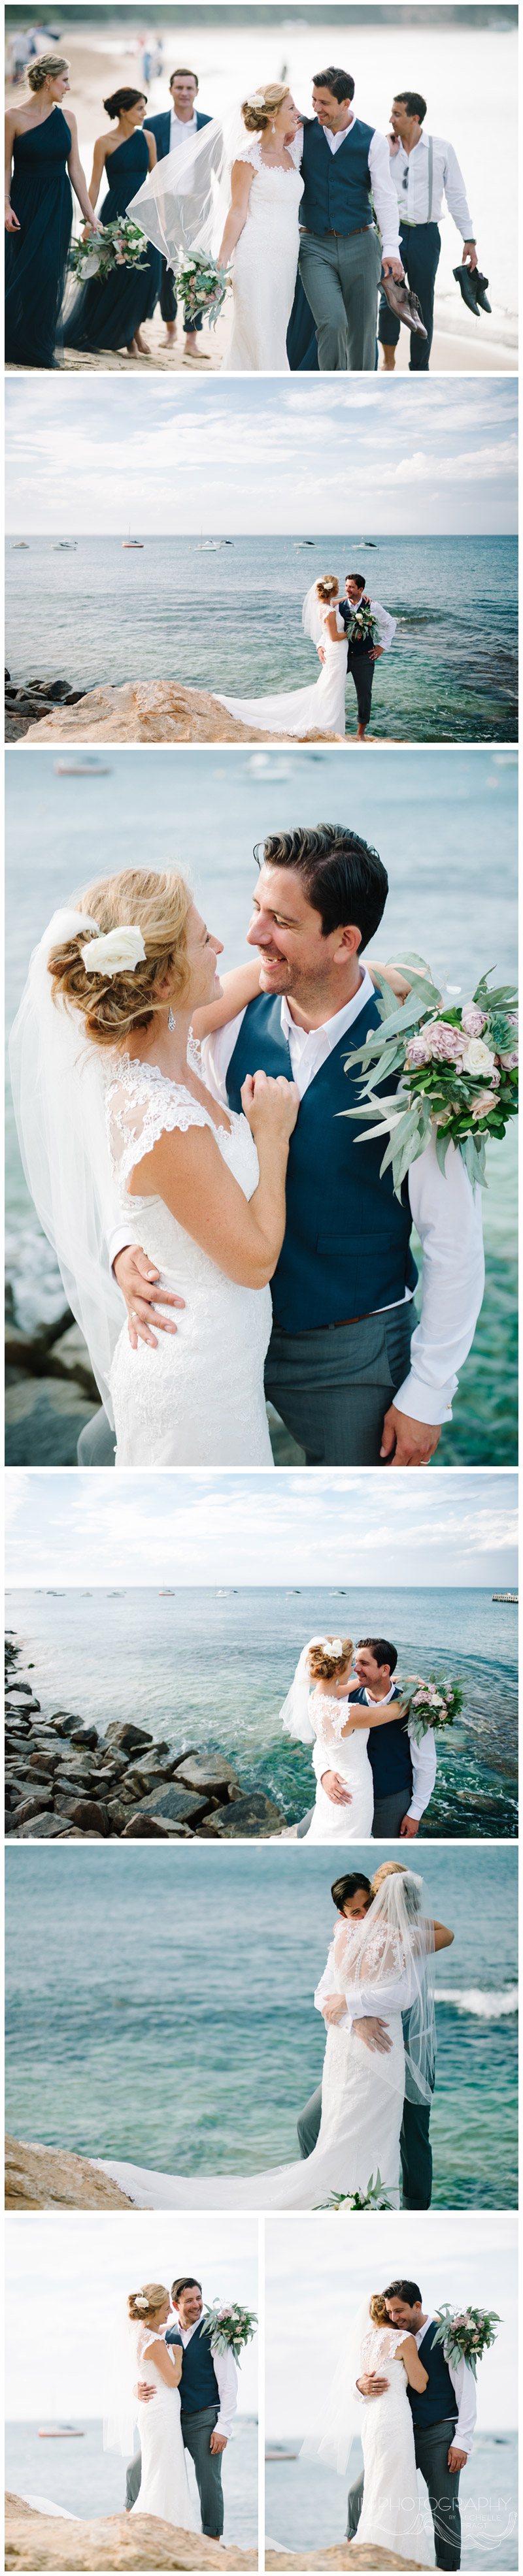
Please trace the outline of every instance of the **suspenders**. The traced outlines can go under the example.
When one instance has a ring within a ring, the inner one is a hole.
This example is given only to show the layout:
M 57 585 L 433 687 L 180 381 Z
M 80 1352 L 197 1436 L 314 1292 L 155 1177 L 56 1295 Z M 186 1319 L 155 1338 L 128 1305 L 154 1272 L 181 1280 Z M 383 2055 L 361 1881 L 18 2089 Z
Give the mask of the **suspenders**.
M 427 220 L 430 225 L 432 218 L 433 186 L 433 139 L 431 134 L 428 138 L 428 154 L 429 158 L 428 175 L 428 213 Z

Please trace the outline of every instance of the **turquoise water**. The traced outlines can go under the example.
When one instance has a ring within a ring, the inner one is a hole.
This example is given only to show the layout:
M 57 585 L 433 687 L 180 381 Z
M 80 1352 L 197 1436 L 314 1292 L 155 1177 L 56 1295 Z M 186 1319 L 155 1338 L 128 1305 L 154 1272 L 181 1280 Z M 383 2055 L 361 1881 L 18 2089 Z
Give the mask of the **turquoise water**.
M 254 1587 L 220 1597 L 211 1589 L 187 1588 L 166 1599 L 153 1590 L 52 1594 L 14 1590 L 7 1597 L 7 1618 L 35 1667 L 34 1685 L 44 1712 L 69 1707 L 104 1732 L 108 1719 L 129 1716 L 178 1748 L 216 1745 L 237 1766 L 243 1783 L 275 1797 L 291 1823 L 312 1804 L 314 1784 L 309 1751 L 284 1738 L 278 1716 L 303 1644 L 309 1636 L 340 1625 L 355 1638 L 381 1633 L 396 1642 L 404 1672 L 444 1668 L 464 1686 L 464 1713 L 458 1725 L 438 1743 L 438 1779 L 424 1823 L 425 1835 L 491 1836 L 517 1834 L 517 1610 L 476 1589 L 351 1589 L 344 1594 L 309 1588 L 297 1594 Z
M 6 1848 L 7 2126 L 16 2135 L 88 2154 L 187 2174 L 262 2170 L 296 2156 L 296 2115 L 321 2076 L 325 2030 L 311 2003 L 332 1931 L 331 1860 L 320 1851 L 200 1847 L 188 1844 L 165 1850 L 141 1847 Z M 515 1986 L 517 1955 L 517 1855 L 509 1846 L 425 1850 L 422 1866 L 427 1903 L 455 1932 L 454 1946 L 436 1961 L 438 2072 L 432 2122 L 435 2206 L 502 2209 L 516 2205 L 517 2069 Z M 350 1866 L 367 1868 L 368 1848 L 351 1845 Z M 387 1854 L 373 1845 L 375 1866 Z
M 94 869 L 175 859 L 190 865 L 199 902 L 225 942 L 226 966 L 242 957 L 254 874 L 253 843 L 269 832 L 303 819 L 348 818 L 377 846 L 388 869 L 390 892 L 376 953 L 388 957 L 414 947 L 429 960 L 435 973 L 469 991 L 490 962 L 499 980 L 515 977 L 517 877 L 517 756 L 511 752 L 467 750 L 386 751 L 349 777 L 342 751 L 291 751 L 282 754 L 144 750 L 109 751 L 110 776 L 56 777 L 51 751 L 36 751 L 23 763 L 14 749 L 7 755 L 7 1026 L 18 1006 L 30 952 L 55 907 L 89 881 Z M 491 1155 L 482 1208 L 487 1261 L 486 1296 L 472 1352 L 461 1374 L 452 1425 L 443 1434 L 436 1462 L 510 1464 L 516 1454 L 516 1145 L 515 1129 Z M 27 1198 L 8 1094 L 6 1151 L 8 1280 L 16 1317 L 25 1326 L 63 1312 L 63 1289 Z
M 490 2568 L 516 2569 L 519 2565 L 517 2531 L 518 2501 L 518 2446 L 516 2433 L 480 2432 L 475 2439 L 473 2453 L 460 2477 L 460 2505 L 462 2529 L 462 2569 Z M 324 2548 L 337 2543 L 345 2535 L 347 2486 L 358 2478 L 362 2465 L 361 2444 L 355 2441 L 347 2477 L 343 2480 L 307 2458 L 266 2464 L 266 2535 L 291 2550 L 313 2546 L 317 2534 Z M 426 2487 L 420 2477 L 418 2484 L 426 2537 L 433 2537 Z M 290 2437 L 282 2449 L 297 2450 L 301 2435 Z
M 6 2424 L 5 2447 L 6 2484 L 9 2491 L 28 2497 L 45 2497 L 80 2519 L 121 2513 L 125 2504 L 125 2459 L 103 2450 L 103 2425 L 101 2420 L 73 2418 L 83 2437 L 77 2441 L 41 2442 L 35 2422 L 12 2422 Z M 226 2542 L 251 2549 L 257 2544 L 257 2428 L 253 2418 L 237 2416 L 234 2440 L 228 2445 L 223 2470 Z
M 318 676 L 315 649 L 302 633 L 300 604 L 314 576 L 334 568 L 343 578 L 355 555 L 375 595 L 399 620 L 392 650 L 377 667 L 373 693 L 372 731 L 378 738 L 412 742 L 507 743 L 517 741 L 517 543 L 513 537 L 380 537 L 371 553 L 348 533 L 325 537 L 304 528 L 310 547 L 276 536 L 242 535 L 216 553 L 200 552 L 196 538 L 149 535 L 142 551 L 124 558 L 120 535 L 80 537 L 66 564 L 49 537 L 32 537 L 22 566 L 8 541 L 6 565 L 6 656 L 12 679 L 67 675 L 72 687 L 162 678 L 225 694 L 247 697 L 306 686 Z M 357 730 L 353 681 L 347 682 L 347 728 L 353 736 Z

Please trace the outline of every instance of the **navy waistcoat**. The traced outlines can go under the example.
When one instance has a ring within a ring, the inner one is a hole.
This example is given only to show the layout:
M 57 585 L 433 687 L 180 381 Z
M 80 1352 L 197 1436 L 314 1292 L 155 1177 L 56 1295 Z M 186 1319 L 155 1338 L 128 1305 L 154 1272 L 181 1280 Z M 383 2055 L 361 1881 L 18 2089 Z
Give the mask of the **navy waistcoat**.
M 419 2358 L 428 2373 L 428 2381 L 424 2395 L 408 2387 L 408 2396 L 415 2425 L 421 2430 L 449 2418 L 455 2423 L 458 2416 L 458 2406 L 452 2381 L 441 2344 L 434 2345 L 437 2320 L 428 2326 L 419 2348 Z
M 349 636 L 349 628 L 353 612 L 349 602 L 338 601 L 337 605 L 340 618 L 346 629 L 348 641 L 348 660 L 364 655 L 368 657 L 369 653 L 372 649 L 372 640 L 357 635 Z M 370 608 L 370 600 L 367 594 L 363 594 L 358 603 L 359 608 L 364 605 Z
M 403 1789 L 412 1797 L 413 1777 L 411 1751 L 406 1719 L 398 1719 L 380 1727 L 371 1727 L 369 1734 L 367 1751 L 373 1774 L 375 1796 L 376 1800 Z M 363 1687 L 360 1692 L 351 1696 L 361 1704 L 367 1706 Z M 399 1693 L 395 1690 L 395 1697 L 399 1698 Z
M 182 2348 L 183 2354 L 180 2394 L 182 2412 L 191 2414 L 220 2403 L 218 2386 L 208 2331 L 199 2324 L 188 2345 Z M 165 2340 L 169 2345 L 182 2342 L 177 2326 L 168 2330 Z
M 300 226 L 317 235 L 335 232 L 345 235 L 372 226 L 371 181 L 368 160 L 374 130 L 356 117 L 336 153 L 332 153 L 324 132 L 317 119 L 305 124 L 302 159 L 302 174 L 305 185 L 299 211 Z
M 384 1138 L 356 1144 L 357 1122 L 341 1114 L 359 1102 L 360 1063 L 346 1076 L 343 1067 L 352 1045 L 360 1047 L 369 1031 L 380 1023 L 374 999 L 361 1010 L 354 1026 L 341 1038 L 306 1090 L 290 1142 L 286 1191 L 286 1233 L 271 1288 L 275 1324 L 293 1334 L 341 1322 L 403 1301 L 406 1287 L 415 1289 L 417 1274 L 410 1246 L 412 1219 L 406 1181 L 399 1201 L 394 1195 L 390 1166 L 380 1180 Z M 240 1111 L 243 1080 L 258 1069 L 292 1078 L 290 1049 L 281 1025 L 281 997 L 259 994 L 246 1009 L 228 1069 L 227 1094 L 230 1108 Z

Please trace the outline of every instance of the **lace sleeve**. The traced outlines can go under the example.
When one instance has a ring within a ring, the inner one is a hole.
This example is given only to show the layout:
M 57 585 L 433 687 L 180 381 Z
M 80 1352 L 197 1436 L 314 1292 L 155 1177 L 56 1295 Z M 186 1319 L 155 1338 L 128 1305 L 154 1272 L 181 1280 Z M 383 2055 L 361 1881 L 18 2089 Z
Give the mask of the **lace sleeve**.
M 261 163 L 261 147 L 259 134 L 252 134 L 244 146 L 239 146 L 234 153 L 234 162 L 250 162 L 256 171 L 260 169 Z
M 366 2371 L 372 2370 L 379 2372 L 381 2366 L 394 2359 L 406 2336 L 406 2328 L 397 2330 L 387 2327 L 371 2327 L 364 2338 L 361 2349 L 361 2368 Z
M 124 1070 L 119 1069 L 118 1078 L 109 1083 L 106 1094 L 106 1122 L 109 1151 L 113 1170 L 121 1188 L 125 1185 L 138 1163 L 147 1155 L 163 1133 L 170 1133 L 177 1129 L 184 1133 L 192 1126 L 203 1127 L 210 1123 L 204 1105 L 196 1101 L 190 1092 L 166 1079 L 157 1068 L 128 1062 Z
M 155 2342 L 163 2339 L 165 2330 L 159 2327 L 149 2327 L 140 2323 L 137 2328 L 136 2341 L 136 2351 L 137 2361 L 141 2362 L 150 2346 Z

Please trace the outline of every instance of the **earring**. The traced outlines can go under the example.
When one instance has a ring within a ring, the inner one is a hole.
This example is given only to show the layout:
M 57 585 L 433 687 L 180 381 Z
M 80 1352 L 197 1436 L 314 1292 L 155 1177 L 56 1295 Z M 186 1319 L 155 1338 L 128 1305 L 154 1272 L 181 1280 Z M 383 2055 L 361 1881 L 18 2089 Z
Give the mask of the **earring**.
M 171 1006 L 169 1006 L 168 1019 L 168 1029 L 171 1033 L 175 1029 L 176 1023 L 175 1015 L 173 1014 Z
M 276 126 L 274 122 L 273 121 L 272 130 L 272 134 L 275 135 L 276 133 Z

